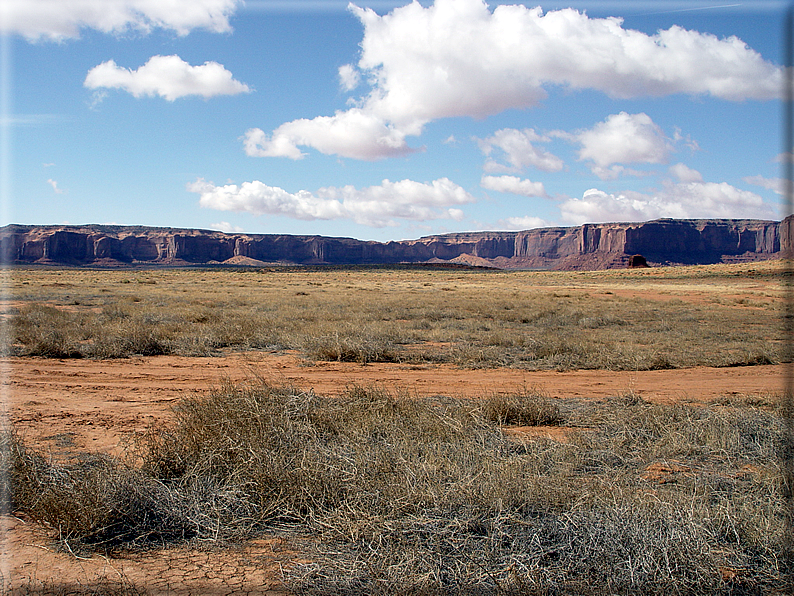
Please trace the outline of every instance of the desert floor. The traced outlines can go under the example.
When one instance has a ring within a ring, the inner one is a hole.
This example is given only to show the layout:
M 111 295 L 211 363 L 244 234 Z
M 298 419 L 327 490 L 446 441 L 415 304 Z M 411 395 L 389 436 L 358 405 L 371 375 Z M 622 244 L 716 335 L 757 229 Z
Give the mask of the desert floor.
M 169 423 L 172 408 L 183 397 L 207 392 L 223 383 L 267 380 L 333 397 L 352 385 L 376 385 L 410 396 L 444 395 L 476 399 L 525 387 L 541 390 L 551 398 L 596 400 L 632 392 L 651 402 L 708 404 L 721 397 L 758 395 L 768 401 L 784 394 L 784 365 L 702 367 L 636 371 L 576 370 L 565 372 L 498 367 L 470 368 L 429 360 L 411 364 L 324 361 L 295 351 L 230 351 L 211 357 L 163 355 L 100 359 L 63 359 L 22 356 L 0 358 L 0 407 L 26 445 L 60 462 L 87 451 L 118 455 L 147 429 Z M 270 300 L 275 303 L 300 306 L 305 299 L 324 301 L 337 308 L 352 296 L 364 307 L 385 288 L 398 289 L 407 300 L 426 300 L 434 295 L 439 310 L 456 294 L 489 298 L 480 288 L 501 292 L 494 308 L 513 300 L 514 284 L 543 299 L 555 290 L 576 309 L 580 298 L 611 308 L 653 308 L 654 304 L 670 303 L 667 313 L 689 308 L 703 322 L 726 316 L 724 336 L 742 319 L 759 342 L 769 343 L 779 337 L 777 323 L 784 294 L 776 263 L 710 267 L 707 275 L 696 268 L 663 268 L 641 271 L 555 273 L 547 279 L 538 273 L 492 274 L 369 271 L 336 273 L 321 278 L 313 271 L 263 274 L 195 271 L 109 272 L 33 269 L 14 272 L 9 295 L 0 296 L 0 317 L 36 300 L 64 311 L 99 312 L 107 299 L 124 308 L 182 295 L 190 308 L 247 310 L 249 300 Z M 302 559 L 300 550 L 276 535 L 224 547 L 194 545 L 121 554 L 113 557 L 69 553 L 57 539 L 57 528 L 45 528 L 23 517 L 1 516 L 0 592 L 18 594 L 168 594 L 172 595 L 285 594 L 283 571 Z M 576 428 L 510 428 L 518 440 L 531 440 L 538 435 L 562 441 Z M 675 344 L 683 356 L 696 347 L 687 338 Z
M 85 450 L 118 454 L 135 435 L 169 419 L 171 406 L 186 394 L 205 391 L 226 381 L 238 382 L 260 378 L 289 384 L 324 395 L 334 395 L 351 384 L 379 385 L 413 395 L 459 395 L 473 398 L 524 386 L 540 388 L 552 397 L 598 399 L 633 390 L 648 401 L 706 403 L 725 395 L 774 395 L 782 391 L 784 369 L 778 365 L 627 372 L 594 371 L 532 372 L 510 369 L 463 369 L 450 365 L 367 364 L 324 362 L 309 365 L 296 354 L 249 352 L 210 358 L 163 356 L 108 360 L 61 360 L 25 357 L 1 360 L 4 373 L 3 393 L 8 416 L 26 442 L 57 460 Z M 130 554 L 111 559 L 101 556 L 77 557 L 53 545 L 52 533 L 22 518 L 5 518 L 5 543 L 2 571 L 7 591 L 22 593 L 20 586 L 39 588 L 42 593 L 101 593 L 102 587 L 119 582 L 148 594 L 285 594 L 280 580 L 281 570 L 301 557 L 279 538 L 257 540 L 227 549 L 174 548 Z M 564 440 L 557 429 L 533 428 L 530 432 Z M 523 438 L 531 440 L 528 428 Z

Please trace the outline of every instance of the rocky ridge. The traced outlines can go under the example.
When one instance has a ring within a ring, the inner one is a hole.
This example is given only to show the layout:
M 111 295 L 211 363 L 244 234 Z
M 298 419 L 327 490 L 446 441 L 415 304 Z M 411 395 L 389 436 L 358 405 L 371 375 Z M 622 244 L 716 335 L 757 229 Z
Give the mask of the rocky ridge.
M 262 266 L 268 264 L 341 265 L 416 263 L 455 263 L 467 265 L 527 269 L 597 269 L 625 267 L 632 255 L 642 254 L 650 265 L 703 264 L 779 258 L 792 249 L 792 216 L 780 222 L 756 220 L 679 220 L 665 219 L 635 223 L 586 224 L 574 227 L 556 227 L 513 232 L 471 232 L 430 236 L 412 240 L 381 242 L 329 237 L 267 234 L 228 234 L 210 230 L 98 225 L 52 225 L 38 226 L 11 224 L 0 228 L 0 251 L 4 262 L 10 264 L 42 264 L 84 266 L 120 266 L 153 265 L 169 266 L 212 265 Z

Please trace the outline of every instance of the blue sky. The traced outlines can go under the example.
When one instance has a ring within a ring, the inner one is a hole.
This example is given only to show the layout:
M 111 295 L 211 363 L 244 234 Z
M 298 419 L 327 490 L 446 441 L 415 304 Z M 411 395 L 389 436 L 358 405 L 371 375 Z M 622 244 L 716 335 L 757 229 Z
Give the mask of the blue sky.
M 4 0 L 3 143 L 6 150 L 2 224 L 106 223 L 215 229 L 253 233 L 319 234 L 386 241 L 455 231 L 519 229 L 609 221 L 644 221 L 660 217 L 781 219 L 783 13 L 783 2 L 582 2 L 545 4 L 472 0 L 401 2 L 181 0 Z

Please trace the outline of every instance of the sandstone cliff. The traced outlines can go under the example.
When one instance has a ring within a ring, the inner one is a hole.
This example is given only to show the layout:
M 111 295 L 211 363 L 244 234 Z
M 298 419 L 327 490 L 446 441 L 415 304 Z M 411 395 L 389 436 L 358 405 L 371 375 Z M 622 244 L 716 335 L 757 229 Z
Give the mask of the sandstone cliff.
M 593 269 L 625 266 L 631 255 L 642 254 L 651 265 L 702 264 L 741 260 L 759 260 L 779 257 L 792 248 L 792 216 L 782 222 L 751 220 L 660 220 L 638 223 L 614 223 L 538 229 L 518 232 L 479 232 L 448 234 L 388 243 L 316 236 L 229 234 L 214 231 L 130 226 L 38 226 L 10 225 L 0 228 L 0 252 L 5 263 L 19 264 L 31 263 L 104 266 L 145 265 L 188 265 L 228 263 L 337 264 L 389 264 L 411 262 L 455 262 L 508 268 Z

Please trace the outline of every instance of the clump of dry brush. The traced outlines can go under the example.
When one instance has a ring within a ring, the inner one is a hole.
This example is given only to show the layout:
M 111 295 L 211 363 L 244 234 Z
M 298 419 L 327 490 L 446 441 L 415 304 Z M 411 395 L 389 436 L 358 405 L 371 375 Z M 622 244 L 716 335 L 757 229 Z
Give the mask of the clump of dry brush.
M 274 531 L 287 533 L 306 548 L 313 563 L 293 567 L 288 574 L 291 589 L 303 594 L 619 594 L 786 593 L 792 586 L 785 542 L 787 514 L 782 498 L 782 473 L 776 461 L 785 439 L 780 417 L 759 408 L 655 406 L 635 397 L 567 408 L 532 390 L 478 401 L 437 397 L 424 399 L 353 386 L 340 398 L 326 398 L 290 387 L 262 383 L 219 387 L 208 396 L 187 398 L 178 406 L 172 427 L 151 432 L 124 462 L 91 456 L 68 465 L 56 466 L 12 440 L 5 464 L 11 476 L 13 505 L 55 529 L 74 548 L 136 547 L 187 539 L 239 540 Z M 499 425 L 511 421 L 582 426 L 566 444 L 544 440 L 520 442 L 506 438 Z M 643 472 L 652 464 L 672 460 L 688 472 L 667 483 L 651 482 Z

